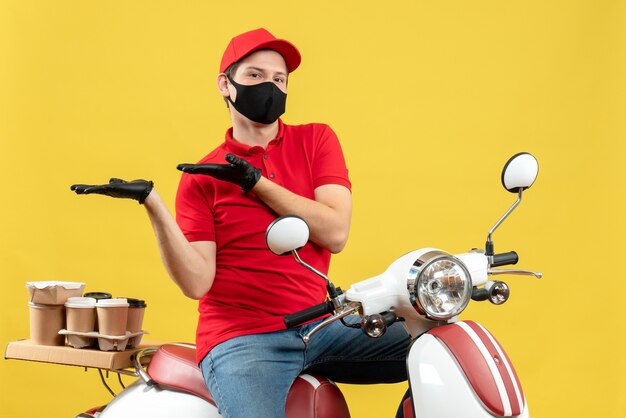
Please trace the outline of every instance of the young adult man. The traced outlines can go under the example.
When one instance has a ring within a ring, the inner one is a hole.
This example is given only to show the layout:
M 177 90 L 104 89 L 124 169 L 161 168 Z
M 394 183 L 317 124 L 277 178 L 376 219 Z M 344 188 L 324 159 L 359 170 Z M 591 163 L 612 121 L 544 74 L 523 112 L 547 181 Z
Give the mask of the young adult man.
M 264 234 L 267 227 L 277 216 L 292 214 L 304 218 L 311 229 L 310 241 L 300 252 L 301 257 L 320 271 L 327 273 L 331 254 L 342 250 L 347 242 L 351 213 L 351 187 L 344 159 L 337 137 L 329 127 L 321 124 L 287 125 L 279 118 L 284 112 L 289 75 L 299 66 L 302 58 L 294 45 L 273 35 L 263 28 L 235 36 L 224 51 L 217 80 L 218 90 L 227 102 L 232 124 L 223 143 L 196 164 L 182 164 L 177 167 L 183 172 L 176 199 L 176 220 L 172 217 L 150 182 L 141 180 L 130 182 L 115 179 L 103 186 L 74 185 L 71 189 L 80 194 L 95 193 L 135 199 L 144 204 L 155 232 L 163 262 L 170 276 L 187 296 L 200 300 L 197 334 L 197 358 L 208 386 L 224 417 L 260 417 L 275 418 L 283 416 L 286 397 L 292 382 L 305 369 L 322 373 L 337 381 L 357 383 L 392 382 L 406 379 L 404 360 L 409 338 L 401 326 L 393 326 L 381 340 L 370 340 L 360 331 L 337 323 L 316 334 L 311 343 L 305 346 L 302 338 L 316 323 L 286 330 L 282 317 L 323 302 L 326 290 L 324 281 L 299 265 L 290 257 L 277 257 L 266 248 Z

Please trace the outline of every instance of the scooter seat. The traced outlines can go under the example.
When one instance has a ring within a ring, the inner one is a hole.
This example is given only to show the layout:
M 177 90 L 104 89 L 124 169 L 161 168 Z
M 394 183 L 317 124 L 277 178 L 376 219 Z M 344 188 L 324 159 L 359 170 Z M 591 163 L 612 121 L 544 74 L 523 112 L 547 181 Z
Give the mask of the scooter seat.
M 180 390 L 191 393 L 206 400 L 212 404 L 216 405 L 206 386 L 200 369 L 196 363 L 195 353 L 195 349 L 189 346 L 177 345 L 162 345 L 156 352 L 149 363 L 147 371 L 152 380 L 161 386 L 167 387 Z
M 294 382 L 289 392 L 286 404 L 286 418 L 350 418 L 348 408 L 342 393 L 333 382 L 323 377 L 305 374 L 301 374 Z M 190 346 L 178 345 L 163 345 L 157 351 L 152 358 L 148 367 L 148 373 L 154 382 L 161 386 L 191 393 L 202 398 L 215 405 L 214 401 L 206 386 L 200 369 L 196 363 L 196 350 Z

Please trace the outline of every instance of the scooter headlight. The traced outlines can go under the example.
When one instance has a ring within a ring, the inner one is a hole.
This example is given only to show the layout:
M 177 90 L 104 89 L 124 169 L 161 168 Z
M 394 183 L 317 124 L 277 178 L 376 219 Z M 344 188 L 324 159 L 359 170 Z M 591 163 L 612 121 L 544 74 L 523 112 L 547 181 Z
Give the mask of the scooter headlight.
M 441 251 L 428 252 L 413 264 L 409 279 L 409 291 L 414 298 L 416 310 L 431 319 L 438 320 L 447 320 L 461 313 L 470 301 L 472 286 L 471 277 L 465 265 L 457 258 Z

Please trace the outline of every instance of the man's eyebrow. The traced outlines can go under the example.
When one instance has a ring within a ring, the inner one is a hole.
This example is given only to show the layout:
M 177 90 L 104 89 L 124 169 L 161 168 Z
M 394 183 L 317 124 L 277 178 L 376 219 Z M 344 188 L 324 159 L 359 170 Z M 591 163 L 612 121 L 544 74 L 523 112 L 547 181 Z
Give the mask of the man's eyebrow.
M 260 72 L 265 73 L 268 71 L 264 69 L 259 67 L 251 66 L 247 66 L 249 67 L 245 67 L 244 70 L 255 70 Z M 286 77 L 287 75 L 287 74 L 281 71 L 279 71 L 275 73 Z

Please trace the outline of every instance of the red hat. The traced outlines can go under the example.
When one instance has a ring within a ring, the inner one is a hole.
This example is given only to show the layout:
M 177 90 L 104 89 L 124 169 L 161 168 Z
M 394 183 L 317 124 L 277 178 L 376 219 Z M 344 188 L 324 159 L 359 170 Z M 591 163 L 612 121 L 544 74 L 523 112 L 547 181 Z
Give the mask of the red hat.
M 249 31 L 232 38 L 223 55 L 220 66 L 220 72 L 223 73 L 232 64 L 240 60 L 250 54 L 261 49 L 271 49 L 281 54 L 286 63 L 288 72 L 292 72 L 301 64 L 301 57 L 299 52 L 293 44 L 285 40 L 277 38 L 265 29 L 261 28 L 255 30 Z

